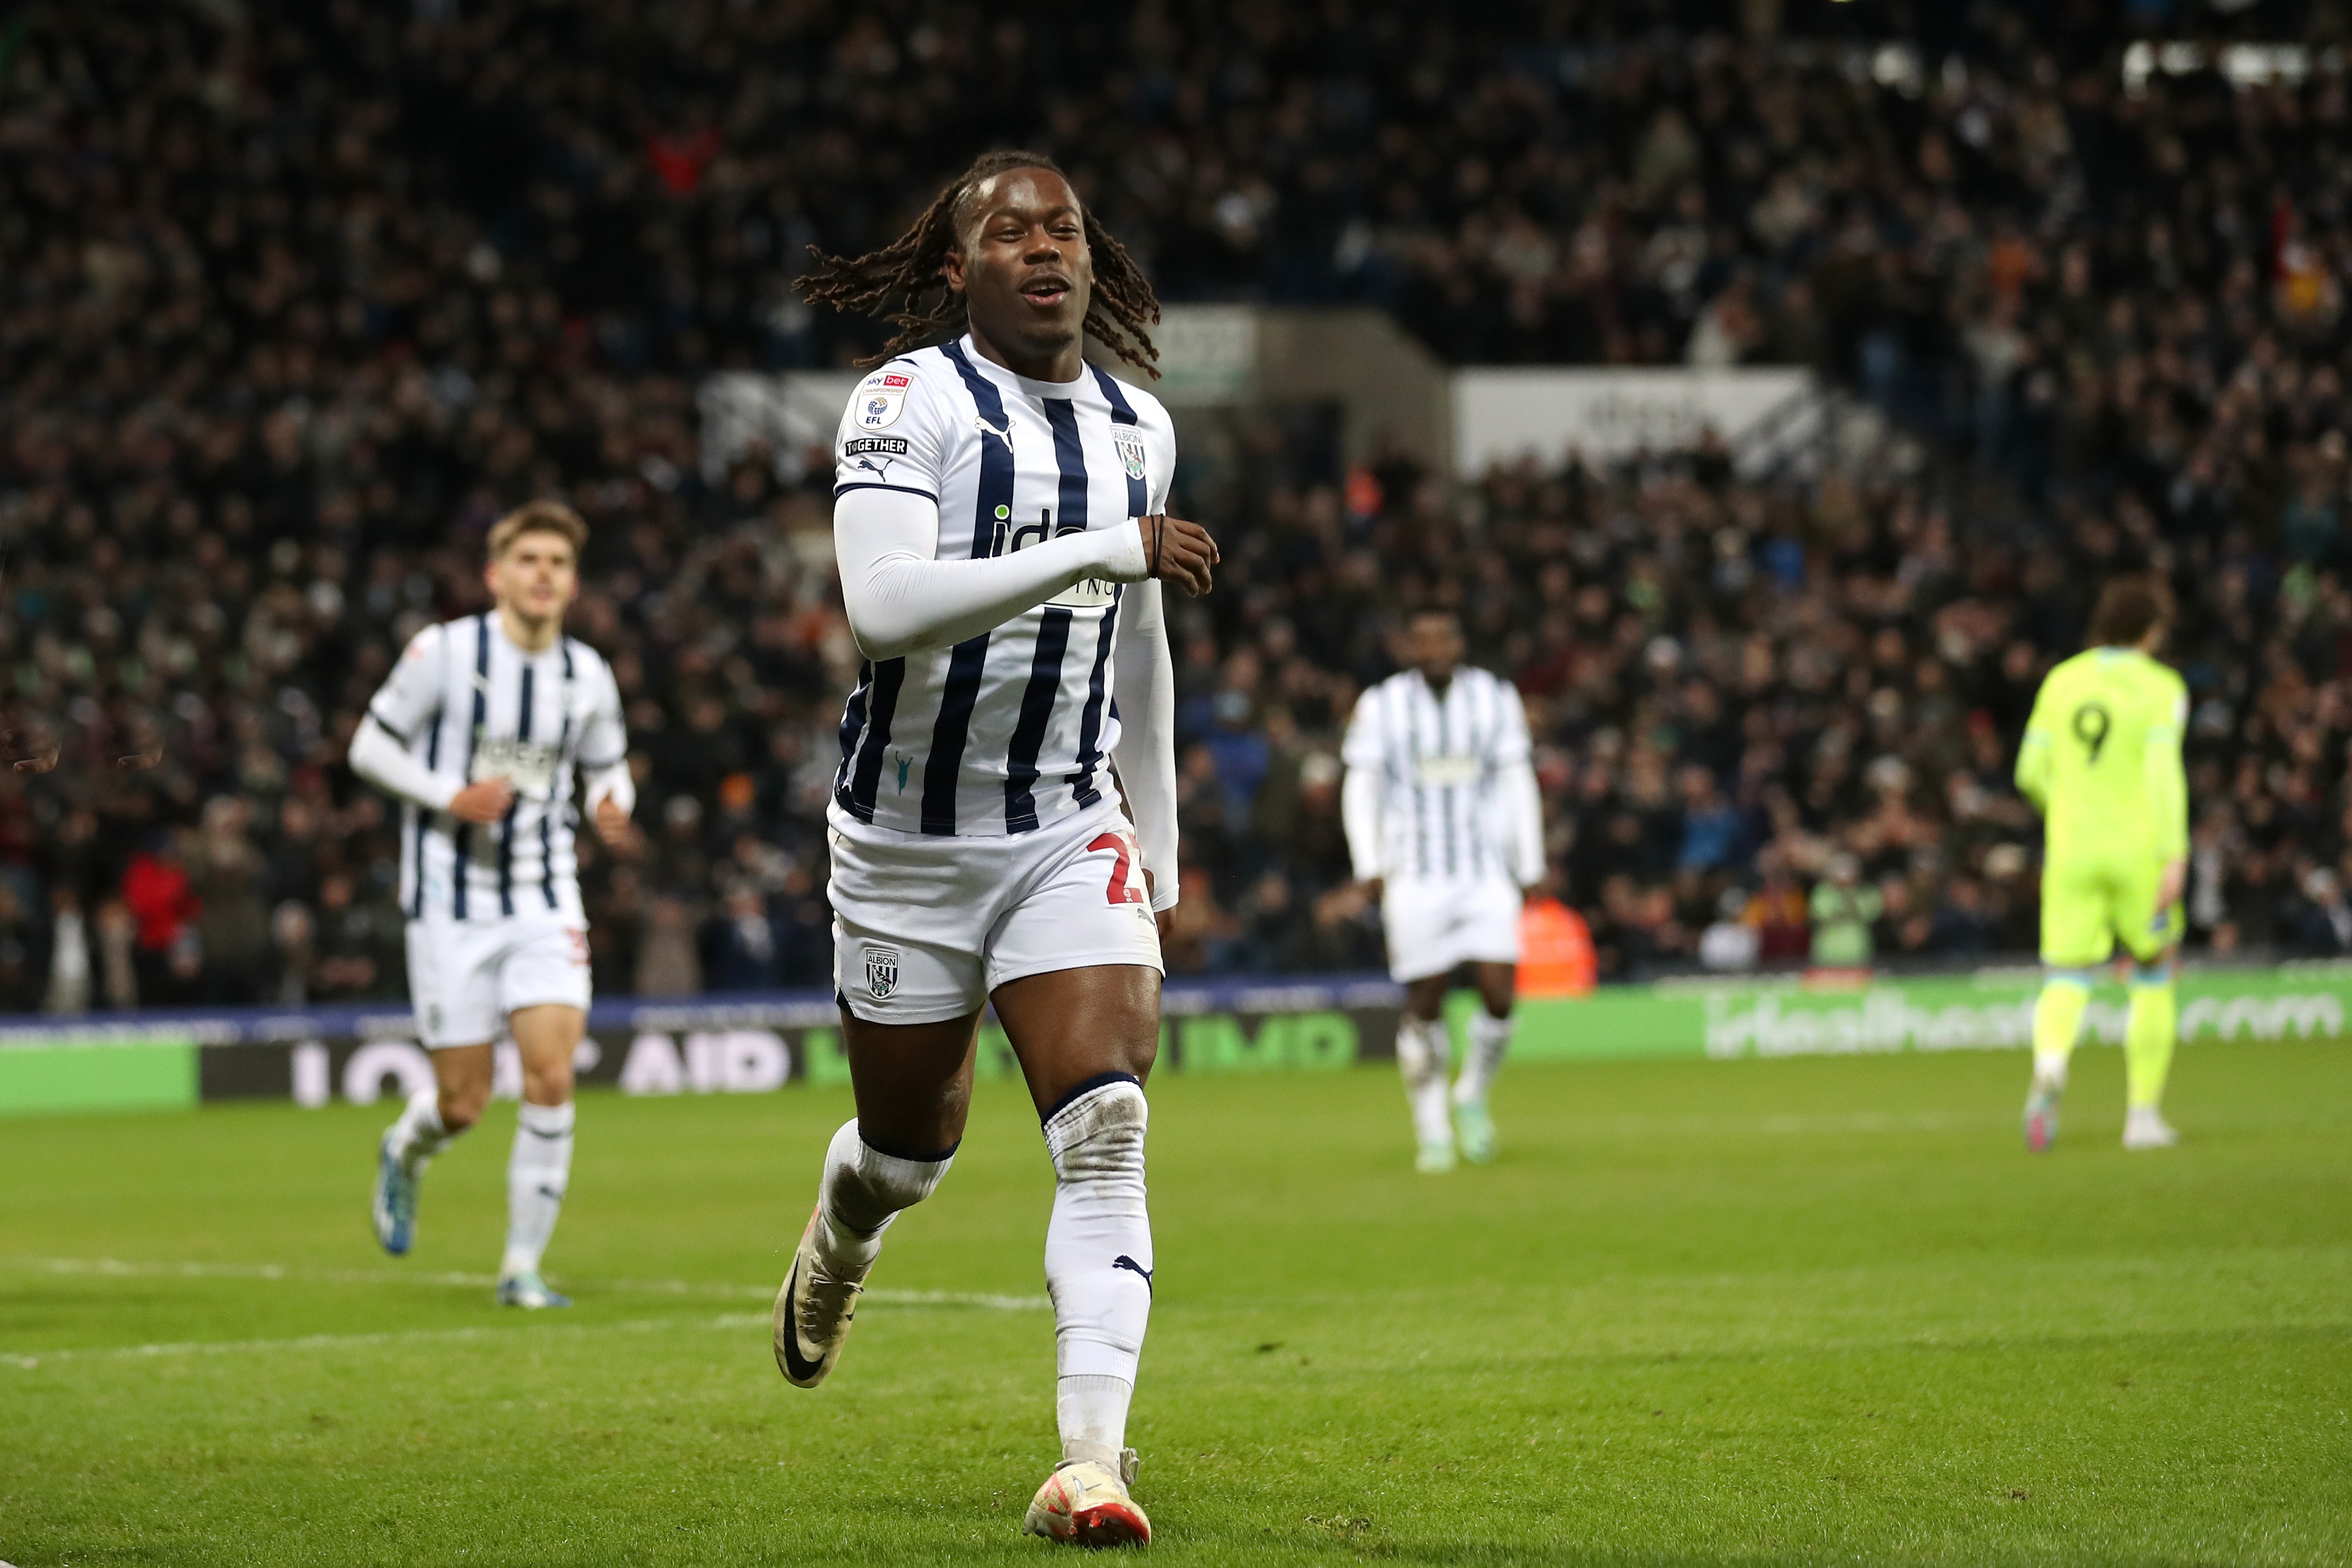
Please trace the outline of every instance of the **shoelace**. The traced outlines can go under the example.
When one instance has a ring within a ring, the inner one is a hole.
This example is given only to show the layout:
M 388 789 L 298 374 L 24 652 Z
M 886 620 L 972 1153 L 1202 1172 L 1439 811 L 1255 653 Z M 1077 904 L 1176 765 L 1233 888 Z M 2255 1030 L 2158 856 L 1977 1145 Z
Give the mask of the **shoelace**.
M 854 1315 L 854 1299 L 864 1290 L 863 1282 L 852 1282 L 836 1279 L 823 1274 L 813 1262 L 805 1277 L 802 1299 L 797 1315 L 799 1328 L 804 1340 L 812 1343 L 817 1342 L 815 1316 L 820 1289 L 847 1292 L 846 1299 L 838 1300 L 841 1310 L 836 1315 L 836 1321 L 846 1321 Z

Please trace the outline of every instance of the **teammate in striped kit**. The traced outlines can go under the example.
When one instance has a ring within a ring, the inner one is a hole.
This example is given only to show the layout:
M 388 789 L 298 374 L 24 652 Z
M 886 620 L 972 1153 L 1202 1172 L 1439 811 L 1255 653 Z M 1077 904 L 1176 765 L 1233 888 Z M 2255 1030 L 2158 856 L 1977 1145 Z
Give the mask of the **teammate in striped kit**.
M 1101 1545 L 1148 1541 L 1124 1435 L 1154 1282 L 1144 1182 L 1145 1096 L 1159 1037 L 1159 912 L 1177 901 L 1173 674 L 1160 609 L 1161 581 L 1205 592 L 1217 552 L 1204 531 L 1164 514 L 1175 453 L 1171 426 L 1157 400 L 1085 363 L 1085 334 L 1146 365 L 1157 307 L 1148 285 L 1049 162 L 1032 153 L 983 156 L 889 248 L 857 259 L 823 258 L 803 289 L 814 300 L 892 319 L 906 330 L 849 401 L 837 439 L 835 532 L 845 607 L 866 662 L 846 707 L 830 825 L 837 983 L 857 1113 L 831 1141 L 814 1212 L 775 1305 L 774 1353 L 790 1382 L 812 1388 L 836 1364 L 885 1227 L 945 1176 L 964 1129 L 980 1012 L 992 1001 L 1022 1065 L 1059 1180 L 1045 1246 L 1055 1320 L 1061 1458 L 1030 1506 L 1025 1528 L 1059 1541 Z
M 1393 977 L 1408 987 L 1397 1048 L 1418 1142 L 1417 1169 L 1433 1173 L 1452 1169 L 1459 1154 L 1477 1163 L 1493 1159 L 1496 1142 L 1486 1097 L 1512 1037 L 1520 907 L 1542 878 L 1545 861 L 1540 809 L 1523 704 L 1515 687 L 1486 671 L 1460 665 L 1465 648 L 1458 617 L 1447 609 L 1416 611 L 1405 629 L 1409 668 L 1365 692 L 1355 708 L 1344 745 L 1343 816 L 1356 876 L 1379 889 Z M 1448 1098 L 1449 1039 L 1441 1009 L 1447 980 L 1465 963 L 1471 967 L 1484 1007 L 1471 1015 L 1465 1063 Z
M 402 886 L 410 987 L 422 1041 L 432 1054 L 438 1088 L 418 1092 L 382 1139 L 373 1217 L 379 1241 L 396 1256 L 411 1247 L 418 1181 L 429 1160 L 481 1117 L 492 1091 L 494 1041 L 508 1030 L 520 1052 L 523 1097 L 509 1165 L 509 1229 L 496 1298 L 526 1309 L 570 1305 L 545 1284 L 540 1267 L 567 1187 L 573 1143 L 572 1066 L 591 994 L 585 923 L 577 881 L 572 796 L 581 776 L 597 833 L 610 843 L 625 838 L 634 801 L 619 697 L 610 671 L 595 651 L 562 635 L 562 616 L 578 591 L 577 560 L 588 529 L 568 507 L 537 500 L 499 521 L 488 533 L 486 577 L 496 608 L 419 632 L 371 705 L 349 752 L 353 772 L 404 801 Z

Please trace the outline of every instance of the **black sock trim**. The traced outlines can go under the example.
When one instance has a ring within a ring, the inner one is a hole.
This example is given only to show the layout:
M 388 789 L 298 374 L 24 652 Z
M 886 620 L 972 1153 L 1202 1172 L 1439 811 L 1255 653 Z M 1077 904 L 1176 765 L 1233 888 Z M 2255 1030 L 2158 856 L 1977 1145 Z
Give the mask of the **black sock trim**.
M 875 1152 L 889 1157 L 916 1163 L 939 1163 L 951 1159 L 960 1147 L 961 1140 L 942 1151 L 929 1152 L 914 1152 L 887 1147 L 870 1138 L 861 1127 L 858 1135 L 861 1142 Z
M 1108 1071 L 1092 1076 L 1074 1086 L 1060 1097 L 1055 1104 L 1041 1116 L 1041 1125 L 1047 1123 L 1076 1100 L 1093 1090 L 1115 1083 L 1123 1082 L 1140 1086 L 1137 1075 L 1122 1071 Z

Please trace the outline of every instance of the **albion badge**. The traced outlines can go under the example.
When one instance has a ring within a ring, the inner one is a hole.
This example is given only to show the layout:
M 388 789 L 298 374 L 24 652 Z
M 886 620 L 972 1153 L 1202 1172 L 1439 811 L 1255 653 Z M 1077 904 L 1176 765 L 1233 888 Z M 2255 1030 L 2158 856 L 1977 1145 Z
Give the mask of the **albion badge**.
M 1129 429 L 1118 429 L 1114 432 L 1115 446 L 1122 460 L 1126 474 L 1130 479 L 1142 480 L 1146 475 L 1145 452 L 1139 435 Z
M 869 992 L 877 1000 L 885 1000 L 894 994 L 898 984 L 900 954 L 897 949 L 868 946 L 865 952 L 866 977 Z

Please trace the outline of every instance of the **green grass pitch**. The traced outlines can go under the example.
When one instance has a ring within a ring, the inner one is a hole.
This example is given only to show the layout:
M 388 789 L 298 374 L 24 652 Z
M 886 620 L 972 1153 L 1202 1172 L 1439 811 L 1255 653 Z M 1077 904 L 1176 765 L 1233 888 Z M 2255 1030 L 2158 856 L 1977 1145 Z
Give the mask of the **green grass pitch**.
M 2060 1148 L 2037 1160 L 2018 1146 L 2021 1054 L 1526 1068 L 1506 1073 L 1496 1100 L 1506 1152 L 1496 1167 L 1417 1178 L 1392 1072 L 1160 1081 L 1150 1137 L 1160 1298 L 1132 1426 L 1160 1558 L 1177 1563 L 2345 1563 L 2352 1556 L 2352 1052 L 2341 1043 L 2188 1048 L 2175 1074 L 2176 1152 L 2120 1153 L 2120 1053 L 2084 1052 Z M 583 1102 L 573 1192 L 549 1267 L 580 1299 L 568 1314 L 499 1311 L 483 1277 L 499 1250 L 509 1108 L 433 1169 L 411 1258 L 377 1255 L 363 1225 L 374 1133 L 391 1109 L 253 1107 L 6 1123 L 0 1227 L 0 1557 L 16 1564 L 517 1564 L 1036 1562 L 1056 1550 L 1018 1534 L 1022 1509 L 1053 1458 L 1051 1329 L 1038 1261 L 1051 1173 L 1018 1089 L 987 1087 L 950 1182 L 893 1231 L 841 1368 L 814 1394 L 785 1386 L 770 1360 L 765 1316 L 845 1092 Z

